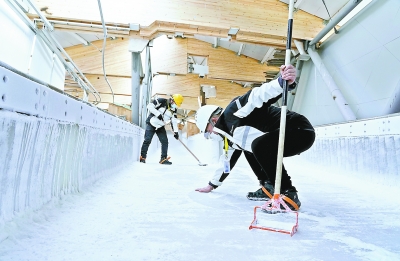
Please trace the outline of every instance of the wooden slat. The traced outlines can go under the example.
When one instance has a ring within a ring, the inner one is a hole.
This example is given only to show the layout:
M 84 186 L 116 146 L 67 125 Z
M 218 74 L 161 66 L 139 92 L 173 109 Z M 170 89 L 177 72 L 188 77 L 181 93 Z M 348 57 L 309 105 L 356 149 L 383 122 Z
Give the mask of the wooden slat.
M 128 38 L 118 38 L 115 40 L 107 39 L 105 53 L 106 74 L 122 76 L 131 76 L 131 57 L 128 48 L 129 42 Z M 65 49 L 71 58 L 77 65 L 79 69 L 85 73 L 92 74 L 103 74 L 102 57 L 103 56 L 102 52 L 103 40 L 93 41 L 92 45 L 86 46 L 82 45 L 78 45 L 66 48 Z
M 278 71 L 278 68 L 260 64 L 257 60 L 243 56 L 237 56 L 235 52 L 221 48 L 213 48 L 211 44 L 194 39 L 188 38 L 183 39 L 179 38 L 168 39 L 164 36 L 154 40 L 154 45 L 151 49 L 151 55 L 154 73 L 164 73 L 164 75 L 155 75 L 153 79 L 153 94 L 159 93 L 166 94 L 179 93 L 187 97 L 192 97 L 185 102 L 182 108 L 194 110 L 198 109 L 198 99 L 201 85 L 208 85 L 215 86 L 217 91 L 217 97 L 206 101 L 221 106 L 228 104 L 232 98 L 247 92 L 249 90 L 234 82 L 246 82 L 261 83 L 266 81 L 265 71 Z M 131 104 L 131 86 L 130 69 L 131 55 L 128 51 L 127 40 L 119 39 L 112 41 L 107 41 L 106 57 L 111 56 L 104 61 L 108 80 L 114 93 L 114 102 L 122 104 Z M 112 102 L 112 92 L 103 75 L 101 54 L 97 49 L 81 45 L 65 49 L 85 75 L 89 81 L 101 95 L 103 102 Z M 199 78 L 197 74 L 187 74 L 187 57 L 189 53 L 208 57 L 209 75 L 204 78 Z M 71 89 L 77 88 L 77 84 L 68 79 L 65 85 L 71 95 L 82 97 L 83 93 Z M 181 76 L 169 76 L 170 72 Z M 97 41 L 92 44 L 98 45 L 103 41 Z
M 269 68 L 264 64 L 261 64 L 253 58 L 248 58 L 244 56 L 238 56 L 233 52 L 229 50 L 221 48 L 213 48 L 211 44 L 196 40 L 197 39 L 188 39 L 188 53 L 191 53 L 203 56 L 208 56 L 209 73 L 208 77 L 223 79 L 243 81 L 256 81 L 261 82 L 265 81 L 264 71 Z
M 111 113 L 118 116 L 125 116 L 125 119 L 128 121 L 132 122 L 132 111 L 124 107 L 114 104 L 109 104 L 107 111 Z
M 286 37 L 287 31 L 287 4 L 276 0 L 261 0 L 257 1 L 243 0 L 222 0 L 218 1 L 208 0 L 192 0 L 188 1 L 182 0 L 133 0 L 129 1 L 119 0 L 113 0 L 102 4 L 105 21 L 110 25 L 114 23 L 126 25 L 130 23 L 138 23 L 143 31 L 138 33 L 140 37 L 155 37 L 162 33 L 180 30 L 184 31 L 188 34 L 218 35 L 225 34 L 226 30 L 232 27 L 240 28 L 240 32 L 244 34 L 253 41 L 265 39 L 269 36 L 280 37 Z M 64 2 L 56 0 L 36 0 L 36 5 L 40 8 L 45 6 L 49 7 L 47 11 L 55 17 L 61 17 L 65 19 L 72 19 L 76 22 L 81 21 L 100 21 L 98 5 L 95 1 L 68 0 Z M 299 10 L 294 15 L 293 39 L 313 39 L 324 26 L 321 19 Z M 264 36 L 265 37 L 251 37 L 252 34 Z

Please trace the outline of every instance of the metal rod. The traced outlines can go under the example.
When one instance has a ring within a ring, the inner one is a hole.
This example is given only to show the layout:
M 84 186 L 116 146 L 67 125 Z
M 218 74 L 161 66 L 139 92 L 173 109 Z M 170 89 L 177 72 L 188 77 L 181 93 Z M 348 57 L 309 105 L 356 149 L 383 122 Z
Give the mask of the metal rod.
M 318 42 L 332 29 L 348 14 L 363 0 L 350 0 L 330 21 L 315 37 L 309 44 L 310 47 Z
M 103 15 L 101 4 L 101 2 L 102 1 L 98 0 L 99 11 L 100 13 L 102 24 L 104 37 L 103 38 L 102 58 L 102 65 L 104 78 L 109 87 L 111 91 L 112 95 L 113 105 L 114 103 L 115 105 L 114 92 L 106 74 L 105 67 L 105 61 L 104 63 L 105 57 L 105 53 L 107 37 L 107 31 L 104 20 Z
M 27 1 L 30 5 L 35 11 L 39 16 L 49 30 L 52 31 L 54 30 L 54 27 L 53 27 L 42 13 L 35 5 L 32 1 L 28 0 Z
M 185 148 L 195 157 L 197 161 L 199 161 L 200 164 L 200 161 L 191 151 L 179 138 L 178 139 Z
M 356 116 L 352 109 L 339 88 L 335 82 L 328 69 L 327 69 L 318 53 L 313 46 L 307 50 L 309 55 L 310 55 L 311 59 L 329 90 L 332 98 L 338 107 L 343 117 L 348 121 L 356 120 Z
M 74 22 L 70 22 L 55 20 L 48 20 L 50 23 L 55 24 L 66 25 L 82 27 L 87 27 L 94 28 L 103 29 L 103 27 L 102 25 L 92 24 L 82 23 Z M 129 30 L 131 29 L 122 27 L 114 26 L 104 26 L 109 30 L 126 31 L 131 31 Z M 34 19 L 34 21 L 38 21 L 39 22 L 43 20 L 41 19 Z

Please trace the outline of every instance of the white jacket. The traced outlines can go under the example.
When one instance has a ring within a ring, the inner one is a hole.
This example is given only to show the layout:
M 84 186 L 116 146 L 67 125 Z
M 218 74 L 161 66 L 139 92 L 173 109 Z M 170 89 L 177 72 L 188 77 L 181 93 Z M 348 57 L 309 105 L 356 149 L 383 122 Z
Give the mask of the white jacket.
M 162 127 L 169 123 L 170 122 L 172 122 L 172 127 L 174 132 L 178 132 L 177 120 L 176 115 L 176 109 L 174 112 L 172 108 L 168 109 L 165 107 L 159 107 L 157 110 L 155 105 L 152 103 L 147 104 L 147 108 L 154 116 L 150 120 L 150 124 L 157 129 Z M 162 121 L 158 118 L 159 114 L 163 116 L 164 121 Z

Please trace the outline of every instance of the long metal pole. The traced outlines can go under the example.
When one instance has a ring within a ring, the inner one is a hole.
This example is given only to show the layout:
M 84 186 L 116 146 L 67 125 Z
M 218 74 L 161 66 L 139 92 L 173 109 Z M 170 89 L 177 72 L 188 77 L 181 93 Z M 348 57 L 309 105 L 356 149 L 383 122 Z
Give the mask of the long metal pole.
M 283 82 L 283 88 L 282 101 L 281 112 L 280 127 L 278 149 L 277 163 L 275 184 L 274 195 L 274 199 L 278 199 L 280 194 L 281 186 L 282 170 L 284 147 L 285 133 L 286 123 L 287 103 L 288 83 L 285 79 Z M 290 0 L 289 3 L 288 27 L 286 48 L 285 65 L 290 65 L 291 51 L 292 32 L 293 22 L 293 14 L 294 0 Z

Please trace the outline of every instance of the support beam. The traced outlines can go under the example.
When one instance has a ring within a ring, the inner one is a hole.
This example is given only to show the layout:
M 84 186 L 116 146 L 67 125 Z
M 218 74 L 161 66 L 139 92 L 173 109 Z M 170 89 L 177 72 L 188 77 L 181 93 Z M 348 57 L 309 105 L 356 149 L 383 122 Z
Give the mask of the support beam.
M 139 108 L 140 102 L 140 77 L 142 68 L 141 67 L 141 57 L 139 52 L 132 52 L 132 62 L 131 83 L 131 91 L 132 89 L 131 103 L 132 123 L 139 125 L 139 116 L 140 106 Z
M 84 45 L 87 46 L 91 44 L 91 43 L 79 35 L 80 34 L 75 33 L 71 33 L 72 36 L 79 41 Z
M 211 47 L 216 48 L 219 46 L 219 38 L 218 37 L 214 37 L 213 41 L 215 42 L 211 45 L 213 46 Z
M 300 54 L 298 58 L 299 62 L 300 60 L 303 61 L 307 61 L 311 58 L 310 57 L 305 51 L 304 48 L 304 44 L 301 42 L 297 40 L 294 40 L 294 42 L 296 46 L 296 47 Z
M 295 4 L 294 3 L 294 8 L 298 9 L 303 1 L 304 0 L 297 0 Z
M 260 62 L 262 64 L 271 59 L 272 59 L 275 52 L 275 48 L 270 47 L 263 58 Z
M 346 121 L 356 120 L 356 117 L 345 98 L 342 94 L 339 88 L 334 81 L 332 77 L 327 69 L 324 64 L 318 53 L 316 52 L 314 47 L 308 48 L 308 52 L 314 64 L 319 72 L 330 92 L 333 99 Z
M 240 56 L 245 46 L 244 44 L 240 44 L 239 50 L 237 54 L 239 56 Z
M 146 62 L 145 69 L 146 67 L 145 76 L 141 88 L 141 99 L 139 116 L 140 126 L 144 129 L 146 125 L 147 111 L 147 105 L 150 101 L 152 92 L 152 88 L 153 78 L 150 53 L 150 45 L 146 46 Z
M 317 43 L 330 31 L 348 14 L 363 0 L 350 0 L 330 21 L 326 26 L 326 27 L 321 30 L 309 44 L 310 47 L 316 44 Z

